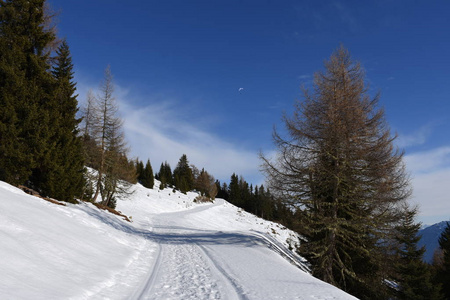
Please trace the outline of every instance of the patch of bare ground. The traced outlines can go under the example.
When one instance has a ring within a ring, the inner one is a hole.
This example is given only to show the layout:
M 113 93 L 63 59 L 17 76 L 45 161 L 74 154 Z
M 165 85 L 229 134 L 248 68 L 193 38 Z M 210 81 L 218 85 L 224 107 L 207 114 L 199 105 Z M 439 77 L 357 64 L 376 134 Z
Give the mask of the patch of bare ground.
M 107 206 L 100 203 L 91 203 L 95 206 L 100 209 L 105 210 L 113 214 L 117 215 L 121 217 L 126 221 L 130 222 L 131 224 L 131 220 L 125 215 L 121 213 L 121 212 Z
M 66 206 L 66 204 L 57 200 L 41 196 L 38 192 L 32 189 L 22 185 L 19 185 L 18 188 L 22 190 L 26 193 L 33 196 L 37 197 L 52 203 L 58 205 Z

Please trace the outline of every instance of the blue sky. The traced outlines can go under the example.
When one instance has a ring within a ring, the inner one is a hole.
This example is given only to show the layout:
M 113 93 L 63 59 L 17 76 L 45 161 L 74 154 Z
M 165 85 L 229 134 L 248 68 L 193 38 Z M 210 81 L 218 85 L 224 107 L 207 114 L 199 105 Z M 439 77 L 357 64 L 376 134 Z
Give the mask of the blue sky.
M 407 167 L 411 174 L 414 191 L 413 202 L 421 204 L 419 220 L 427 224 L 450 219 L 450 20 L 450 1 L 399 1 L 395 0 L 365 1 L 154 1 L 77 0 L 62 1 L 50 0 L 52 7 L 59 12 L 59 36 L 67 39 L 73 56 L 80 103 L 84 101 L 88 89 L 97 89 L 108 63 L 115 78 L 116 97 L 119 102 L 132 155 L 145 160 L 150 157 L 154 169 L 158 169 L 161 162 L 167 160 L 173 168 L 183 153 L 199 168 L 203 167 L 223 182 L 227 182 L 234 171 L 255 185 L 265 181 L 259 170 L 258 151 L 269 153 L 273 150 L 271 135 L 273 126 L 283 127 L 280 119 L 283 112 L 291 115 L 295 101 L 301 100 L 300 85 L 311 86 L 313 73 L 323 69 L 323 62 L 342 43 L 364 67 L 371 94 L 381 93 L 380 105 L 385 108 L 387 120 L 393 131 L 398 133 L 397 145 L 405 150 Z

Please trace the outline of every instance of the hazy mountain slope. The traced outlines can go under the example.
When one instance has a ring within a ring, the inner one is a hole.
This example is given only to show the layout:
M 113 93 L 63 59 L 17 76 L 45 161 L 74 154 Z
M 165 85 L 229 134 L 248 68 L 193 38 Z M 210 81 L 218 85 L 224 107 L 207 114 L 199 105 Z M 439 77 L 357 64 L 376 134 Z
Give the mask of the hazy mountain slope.
M 435 250 L 439 247 L 438 240 L 443 230 L 445 229 L 447 221 L 444 221 L 437 223 L 420 230 L 418 234 L 422 236 L 418 244 L 419 247 L 426 246 L 426 251 L 424 255 L 424 260 L 428 263 L 432 263 L 433 255 Z

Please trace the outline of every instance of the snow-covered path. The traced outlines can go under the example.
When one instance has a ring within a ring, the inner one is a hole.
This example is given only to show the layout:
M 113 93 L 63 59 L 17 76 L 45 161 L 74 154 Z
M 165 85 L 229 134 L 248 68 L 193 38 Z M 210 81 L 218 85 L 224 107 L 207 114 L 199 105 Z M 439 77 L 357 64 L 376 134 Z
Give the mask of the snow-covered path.
M 260 233 L 229 230 L 207 230 L 215 220 L 202 217 L 202 215 L 216 215 L 215 210 L 227 209 L 226 204 L 223 200 L 219 200 L 214 204 L 204 204 L 188 210 L 151 215 L 146 222 L 140 224 L 141 228 L 150 227 L 149 238 L 158 242 L 158 249 L 155 258 L 154 266 L 136 294 L 131 299 L 342 299 L 349 299 L 348 295 L 320 281 L 305 273 L 281 256 L 278 252 L 290 252 L 281 245 L 274 244 Z
M 5 183 L 0 182 L 0 273 L 0 299 L 133 299 L 259 299 L 355 299 L 342 291 L 315 278 L 301 270 L 302 259 L 286 249 L 296 240 L 296 234 L 281 226 L 255 217 L 220 199 L 208 204 L 193 204 L 196 193 L 183 194 L 170 190 L 146 189 L 139 185 L 135 186 L 135 193 L 127 199 L 118 199 L 118 210 L 133 218 L 133 223 L 129 223 L 116 216 L 100 210 L 87 202 L 76 205 L 59 206 L 29 195 Z

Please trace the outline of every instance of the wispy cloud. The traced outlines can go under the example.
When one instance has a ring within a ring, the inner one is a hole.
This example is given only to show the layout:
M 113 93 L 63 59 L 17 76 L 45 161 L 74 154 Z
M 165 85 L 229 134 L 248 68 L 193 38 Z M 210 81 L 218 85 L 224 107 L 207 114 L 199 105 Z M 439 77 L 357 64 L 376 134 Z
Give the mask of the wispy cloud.
M 119 104 L 119 112 L 124 121 L 124 131 L 131 150 L 131 155 L 143 160 L 150 159 L 155 172 L 159 170 L 160 163 L 167 161 L 174 168 L 182 154 L 186 154 L 190 162 L 200 168 L 204 168 L 209 172 L 222 181 L 228 181 L 233 172 L 239 175 L 243 175 L 249 181 L 261 181 L 262 176 L 259 172 L 259 160 L 257 151 L 250 150 L 222 139 L 220 135 L 207 129 L 214 126 L 213 117 L 204 118 L 194 109 L 179 100 L 159 95 L 150 95 L 145 98 L 134 96 L 129 89 L 115 84 L 114 96 Z M 90 83 L 79 81 L 78 86 L 79 100 L 82 106 L 85 100 L 88 89 L 98 90 L 98 85 Z
M 253 177 L 257 175 L 259 163 L 257 153 L 243 148 L 223 140 L 218 136 L 196 124 L 195 119 L 202 117 L 196 114 L 187 116 L 180 112 L 179 107 L 176 102 L 166 101 L 157 101 L 144 107 L 135 107 L 122 100 L 120 104 L 123 115 L 126 136 L 132 147 L 133 154 L 143 159 L 150 158 L 155 169 L 159 167 L 160 163 L 167 160 L 174 168 L 182 154 L 186 154 L 191 162 L 199 168 L 203 167 L 215 176 L 223 180 L 227 180 L 233 172 L 241 175 Z
M 225 140 L 218 134 L 208 129 L 215 125 L 214 116 L 202 117 L 198 111 L 180 100 L 161 95 L 136 96 L 131 90 L 114 82 L 114 95 L 119 105 L 119 113 L 124 122 L 124 128 L 126 139 L 131 149 L 131 155 L 142 160 L 150 159 L 155 172 L 157 172 L 161 163 L 167 161 L 174 169 L 182 154 L 186 154 L 190 162 L 199 168 L 204 168 L 218 179 L 228 182 L 232 173 L 244 176 L 249 182 L 262 183 L 263 179 L 259 171 L 259 160 L 257 150 L 252 150 Z M 81 78 L 77 78 L 77 91 L 80 106 L 84 105 L 87 93 L 90 89 L 94 91 L 94 95 L 98 91 L 99 83 Z
M 304 74 L 299 76 L 298 75 L 298 79 L 302 80 L 307 79 L 313 78 L 312 77 L 312 76 L 308 74 Z
M 398 147 L 403 148 L 420 145 L 424 144 L 432 132 L 433 124 L 428 124 L 424 126 L 423 126 L 416 131 L 410 134 L 399 134 L 398 139 L 397 137 L 396 143 Z
M 438 148 L 426 151 L 413 153 L 405 156 L 405 161 L 408 169 L 411 173 L 412 179 L 413 192 L 412 201 L 420 206 L 419 219 L 423 222 L 429 224 L 444 220 L 448 220 L 450 216 L 450 146 L 444 146 Z
M 405 156 L 405 160 L 409 170 L 416 174 L 429 174 L 446 168 L 450 168 L 450 146 L 445 146 L 434 149 L 428 151 L 413 153 Z

